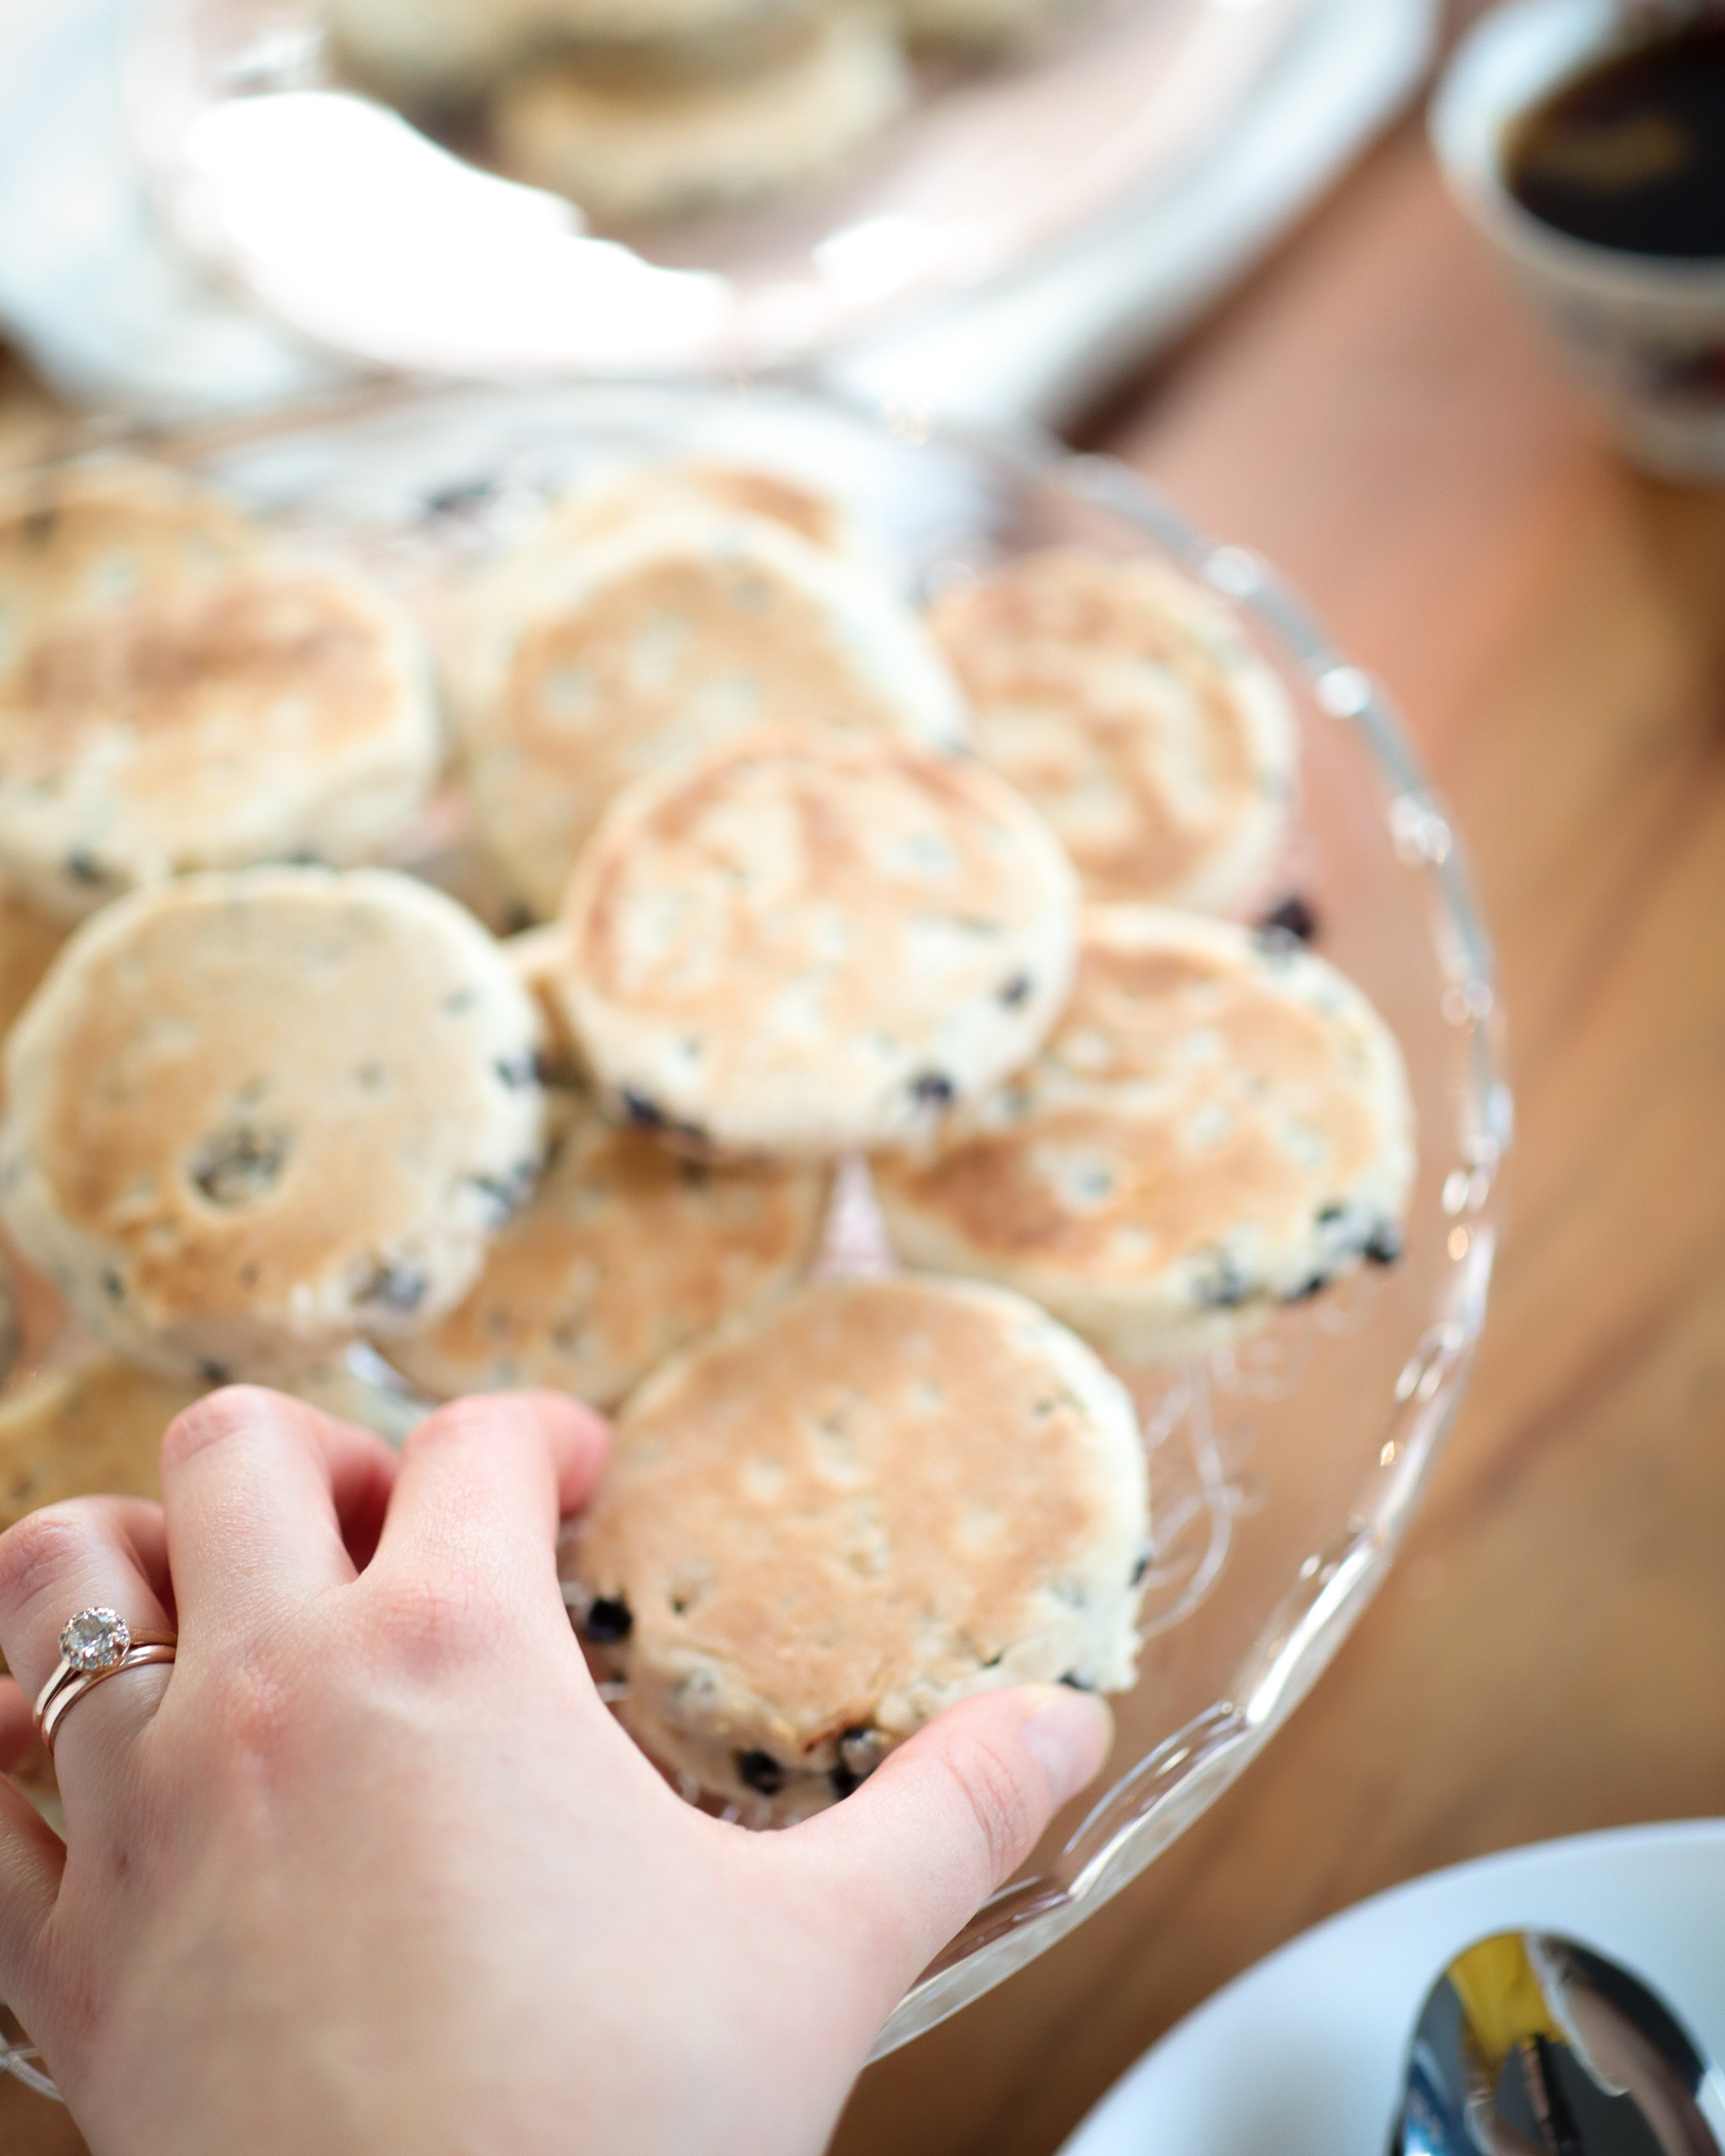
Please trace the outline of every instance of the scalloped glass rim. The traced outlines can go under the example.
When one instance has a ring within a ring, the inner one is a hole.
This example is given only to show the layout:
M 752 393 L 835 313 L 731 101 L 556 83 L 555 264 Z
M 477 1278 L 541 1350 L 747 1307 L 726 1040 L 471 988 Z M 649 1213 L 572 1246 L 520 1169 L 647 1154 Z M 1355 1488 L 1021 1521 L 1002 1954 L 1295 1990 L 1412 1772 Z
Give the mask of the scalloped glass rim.
M 314 407 L 126 441 L 230 485 L 295 541 L 350 545 L 359 559 L 411 586 L 510 535 L 548 490 L 633 455 L 706 449 L 802 472 L 840 495 L 889 567 L 927 590 L 990 557 L 1073 533 L 1176 562 L 1234 604 L 1297 701 L 1308 757 L 1307 817 L 1340 807 L 1338 831 L 1425 933 L 1388 927 L 1373 965 L 1348 965 L 1373 994 L 1414 993 L 1425 1050 L 1403 1033 L 1421 1111 L 1421 1172 L 1403 1266 L 1343 1285 L 1285 1320 L 1288 1338 L 1255 1363 L 1251 1341 L 1193 1371 L 1167 1373 L 1145 1419 L 1152 1447 L 1189 1428 L 1199 1484 L 1176 1502 L 1156 1465 L 1158 1561 L 1196 1523 L 1199 1540 L 1152 1614 L 1139 1690 L 1116 1703 L 1128 1762 L 1099 1799 L 1061 1817 L 1022 1873 L 980 1910 L 901 2002 L 874 2048 L 880 2057 L 985 1991 L 1052 1944 L 1149 1863 L 1222 1793 L 1278 1728 L 1328 1663 L 1385 1573 L 1461 1395 L 1484 1315 L 1512 1107 L 1501 1069 L 1492 955 L 1461 847 L 1388 702 L 1370 678 L 1337 652 L 1289 588 L 1250 550 L 1216 543 L 1125 466 L 1037 439 L 938 427 L 927 414 L 896 405 L 875 412 L 788 390 L 598 383 L 536 389 L 364 390 Z M 1230 1401 L 1298 1409 L 1284 1430 L 1252 1437 L 1264 1450 L 1327 1437 L 1359 1399 L 1317 1387 L 1312 1358 L 1364 1343 L 1382 1360 L 1387 1397 L 1368 1408 L 1340 1465 L 1256 1488 L 1219 1409 Z M 1244 1591 L 1230 1620 L 1242 1644 L 1202 1702 L 1134 1738 L 1138 1700 L 1199 1612 L 1223 1609 Z M 1257 1526 L 1289 1517 L 1286 1562 L 1228 1567 L 1232 1522 Z M 43 2087 L 28 2047 L 0 2048 L 0 2066 Z M 1394 1330 L 1387 1281 L 1417 1301 Z M 1328 921 L 1343 940 L 1362 906 L 1343 902 Z M 1309 1535 L 1298 1501 L 1316 1486 L 1321 1514 Z M 1322 855 L 1291 862 L 1290 873 L 1322 880 Z

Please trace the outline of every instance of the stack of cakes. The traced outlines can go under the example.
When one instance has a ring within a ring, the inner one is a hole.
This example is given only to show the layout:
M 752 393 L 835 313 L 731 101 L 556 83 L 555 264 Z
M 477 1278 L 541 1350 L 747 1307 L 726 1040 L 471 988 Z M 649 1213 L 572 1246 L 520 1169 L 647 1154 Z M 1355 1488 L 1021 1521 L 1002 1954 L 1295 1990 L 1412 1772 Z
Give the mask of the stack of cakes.
M 1286 932 L 1245 927 L 1275 891 L 1297 794 L 1297 734 L 1281 685 L 1224 608 L 1153 563 L 1069 550 L 1022 558 L 911 612 L 835 506 L 783 475 L 685 464 L 628 475 L 562 501 L 474 575 L 439 630 L 441 696 L 473 834 L 524 927 L 501 941 L 444 892 L 376 860 L 424 796 L 439 757 L 421 649 L 393 603 L 338 565 L 277 557 L 230 512 L 156 475 L 72 477 L 0 530 L 0 875 L 73 931 L 8 1045 L 0 1209 L 18 1249 L 165 1420 L 192 1389 L 247 1375 L 314 1389 L 350 1349 L 384 1355 L 418 1399 L 548 1384 L 618 1414 L 614 1466 L 564 1557 L 571 1610 L 635 1736 L 690 1787 L 783 1820 L 835 1800 L 939 1707 L 983 1688 L 1040 1678 L 1114 1691 L 1133 1681 L 1139 1585 L 1151 1549 L 1145 1457 L 1120 1370 L 1189 1358 L 1397 1250 L 1414 1168 L 1411 1111 L 1399 1051 L 1363 994 Z M 0 1414 L 18 1496 L 73 1487 L 51 1433 L 83 1429 L 114 1362 Z M 834 1173 L 867 1166 L 896 1271 L 845 1262 L 828 1236 Z

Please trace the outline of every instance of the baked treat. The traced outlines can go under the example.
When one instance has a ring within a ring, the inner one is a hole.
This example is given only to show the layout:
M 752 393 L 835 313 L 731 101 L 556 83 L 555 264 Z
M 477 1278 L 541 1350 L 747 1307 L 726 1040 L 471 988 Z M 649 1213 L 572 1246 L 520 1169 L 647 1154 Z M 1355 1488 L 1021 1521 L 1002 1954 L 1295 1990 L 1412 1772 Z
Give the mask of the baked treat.
M 547 10 L 546 0 L 320 0 L 320 9 L 342 70 L 390 100 L 418 111 L 460 105 L 483 90 L 531 46 Z
M 97 634 L 77 615 L 39 634 L 0 680 L 0 869 L 33 903 L 64 921 L 77 921 L 120 892 L 185 870 L 311 856 L 341 866 L 362 860 L 408 821 L 434 778 L 440 752 L 427 661 L 404 615 L 367 580 L 336 565 L 254 561 L 178 590 L 148 593 L 106 614 Z
M 865 551 L 842 506 L 830 497 L 778 472 L 701 458 L 636 465 L 580 486 L 552 504 L 533 540 L 536 546 L 585 544 L 611 536 L 644 517 L 689 509 L 717 511 L 764 519 L 834 554 L 862 556 Z
M 40 1375 L 0 1403 L 0 1529 L 8 1527 L 26 1513 L 71 1497 L 103 1494 L 159 1499 L 161 1441 L 171 1421 L 206 1389 L 201 1383 L 153 1374 L 114 1358 L 102 1357 Z
M 531 1007 L 492 939 L 450 900 L 393 871 L 298 868 L 190 877 L 115 901 L 71 937 L 7 1044 L 5 1121 L 0 1126 L 0 1213 L 23 1253 L 57 1287 L 90 1333 L 117 1351 L 169 1374 L 265 1377 L 316 1365 L 359 1335 L 386 1337 L 436 1322 L 477 1276 L 490 1235 L 531 1188 L 541 1153 L 542 1099 L 534 1070 Z
M 825 1214 L 828 1178 L 818 1171 L 793 1168 L 722 1169 L 673 1156 L 649 1133 L 615 1128 L 579 1099 L 557 1105 L 550 1160 L 535 1195 L 497 1236 L 480 1277 L 462 1303 L 432 1330 L 393 1345 L 390 1358 L 414 1386 L 438 1399 L 520 1387 L 552 1387 L 608 1410 L 669 1355 L 732 1316 L 768 1301 L 803 1276 L 816 1254 Z
M 721 1799 L 766 1800 L 778 1818 L 795 1819 L 842 1797 L 892 1748 L 948 1704 L 997 1686 L 1060 1680 L 1096 1690 L 1125 1690 L 1134 1680 L 1138 1577 L 1149 1545 L 1145 1455 L 1126 1394 L 1080 1342 L 1022 1298 L 978 1284 L 901 1277 L 812 1286 L 675 1359 L 645 1383 L 618 1420 L 610 1464 L 590 1514 L 564 1549 L 565 1590 L 583 1638 L 604 1674 L 628 1683 L 619 1712 L 638 1742 L 664 1767 Z
M 799 35 L 747 73 L 691 72 L 651 62 L 622 74 L 578 56 L 553 56 L 534 61 L 499 85 L 489 104 L 490 132 L 500 164 L 516 178 L 567 196 L 604 225 L 679 216 L 775 193 L 831 169 L 885 127 L 909 103 L 910 76 L 890 15 L 873 8 L 846 8 L 810 23 Z
M 104 615 L 150 595 L 183 590 L 248 558 L 260 543 L 256 528 L 224 498 L 168 467 L 131 458 L 114 458 L 44 468 L 0 481 L 0 669 L 14 666 L 39 634 L 69 616 Z
M 891 1241 L 904 1263 L 999 1280 L 1034 1297 L 1110 1356 L 1128 1364 L 1198 1355 L 1286 1303 L 1302 1301 L 1363 1260 L 1383 1264 L 1397 1256 L 1415 1168 L 1413 1107 L 1399 1047 L 1362 992 L 1291 937 L 1162 909 L 1119 906 L 1086 911 L 1071 1004 L 1034 1064 L 999 1093 L 957 1119 L 925 1155 L 876 1162 L 874 1184 Z
M 1034 1053 L 1062 1007 L 1070 976 L 1076 908 L 1071 871 L 1046 827 L 1004 783 L 974 762 L 878 737 L 779 729 L 747 736 L 640 782 L 615 803 L 582 859 L 568 891 L 567 968 L 558 983 L 591 1071 L 614 1111 L 696 1149 L 757 1157 L 822 1158 L 927 1134 L 952 1105 L 982 1094 Z
M 1299 739 L 1291 706 L 1279 680 L 1226 608 L 1188 581 L 1150 562 L 1064 549 L 1025 557 L 934 603 L 928 619 L 971 701 L 976 749 L 1044 813 L 1067 849 L 1088 899 L 1143 901 L 1209 911 L 1243 910 L 1262 895 L 1286 841 L 1296 793 Z
M 596 544 L 565 549 L 530 543 L 495 570 L 473 597 L 473 632 L 451 678 L 478 834 L 540 919 L 556 912 L 574 860 L 614 795 L 631 780 L 678 755 L 732 737 L 756 724 L 788 723 L 895 732 L 946 746 L 962 737 L 965 719 L 956 685 L 923 629 L 874 578 L 764 519 L 692 511 L 640 520 Z

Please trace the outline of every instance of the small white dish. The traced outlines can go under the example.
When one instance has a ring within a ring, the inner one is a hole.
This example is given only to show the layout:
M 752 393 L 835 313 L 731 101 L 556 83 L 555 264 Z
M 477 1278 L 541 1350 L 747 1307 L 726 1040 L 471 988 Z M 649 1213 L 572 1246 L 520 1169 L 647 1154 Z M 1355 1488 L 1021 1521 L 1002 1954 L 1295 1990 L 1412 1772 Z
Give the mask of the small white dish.
M 921 307 L 832 357 L 828 383 L 870 405 L 919 406 L 949 418 L 998 425 L 1065 423 L 1176 335 L 1291 226 L 1414 89 L 1435 43 L 1435 0 L 1316 0 L 1247 98 L 1194 157 L 1127 214 L 1101 219 L 1024 271 L 945 306 Z M 9 336 L 62 394 L 167 423 L 300 399 L 353 379 L 352 363 L 313 349 L 232 280 L 207 275 L 156 216 L 132 154 L 125 62 L 136 11 L 132 0 L 57 0 L 53 8 L 0 8 L 0 312 Z
M 917 95 L 901 121 L 836 172 L 765 203 L 596 236 L 578 206 L 487 170 L 482 127 L 452 150 L 371 96 L 346 86 L 311 0 L 142 0 L 134 9 L 129 125 L 140 169 L 168 228 L 192 254 L 316 346 L 367 365 L 492 380 L 593 373 L 711 374 L 807 362 L 1031 268 L 1168 187 L 1226 131 L 1321 0 L 1091 0 L 1044 48 L 993 68 L 922 67 Z
M 1118 2082 L 1064 2146 L 1059 2156 L 1381 2156 L 1398 2099 L 1408 2035 L 1430 1984 L 1455 1951 L 1490 1932 L 1525 1925 L 1555 1930 L 1603 1949 L 1655 1986 L 1715 2064 L 1725 2059 L 1725 1820 L 1630 1828 L 1548 1843 L 1464 1864 L 1393 1889 L 1316 1928 L 1247 1971 L 1178 2025 Z
M 1597 396 L 1616 440 L 1632 461 L 1660 476 L 1692 483 L 1725 480 L 1725 260 L 1654 258 L 1591 244 L 1544 224 L 1510 193 L 1504 172 L 1506 140 L 1517 117 L 1594 62 L 1638 40 L 1637 16 L 1615 0 L 1515 0 L 1481 19 L 1458 49 L 1430 109 L 1431 136 L 1455 200 L 1497 249 L 1554 336 L 1573 372 Z

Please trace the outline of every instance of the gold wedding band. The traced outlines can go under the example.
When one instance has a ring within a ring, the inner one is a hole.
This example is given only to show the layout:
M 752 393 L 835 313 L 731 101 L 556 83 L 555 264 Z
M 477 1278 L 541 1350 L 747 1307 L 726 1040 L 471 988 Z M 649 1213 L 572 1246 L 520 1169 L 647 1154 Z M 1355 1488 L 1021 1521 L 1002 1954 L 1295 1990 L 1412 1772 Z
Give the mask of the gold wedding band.
M 100 1605 L 75 1612 L 59 1635 L 60 1659 L 34 1702 L 33 1715 L 38 1732 L 51 1757 L 57 1728 L 71 1706 L 97 1686 L 127 1669 L 174 1661 L 177 1645 L 176 1635 L 157 1632 L 134 1632 L 116 1610 Z

